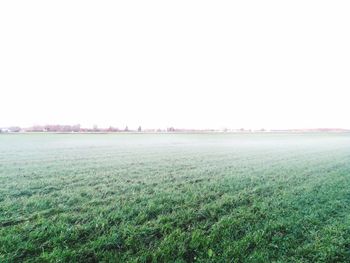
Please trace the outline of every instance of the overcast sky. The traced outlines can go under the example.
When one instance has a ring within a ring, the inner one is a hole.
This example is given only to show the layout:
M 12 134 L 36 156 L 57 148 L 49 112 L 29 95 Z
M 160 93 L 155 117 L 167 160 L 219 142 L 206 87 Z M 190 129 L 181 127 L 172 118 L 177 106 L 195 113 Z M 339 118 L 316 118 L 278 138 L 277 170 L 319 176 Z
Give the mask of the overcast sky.
M 72 124 L 79 123 L 87 127 L 97 124 L 101 127 L 112 125 L 118 127 L 145 127 L 232 128 L 301 128 L 334 127 L 350 128 L 350 27 L 350 1 L 280 1 L 190 1 L 86 1 L 45 1 L 0 1 L 0 126 L 44 124 Z

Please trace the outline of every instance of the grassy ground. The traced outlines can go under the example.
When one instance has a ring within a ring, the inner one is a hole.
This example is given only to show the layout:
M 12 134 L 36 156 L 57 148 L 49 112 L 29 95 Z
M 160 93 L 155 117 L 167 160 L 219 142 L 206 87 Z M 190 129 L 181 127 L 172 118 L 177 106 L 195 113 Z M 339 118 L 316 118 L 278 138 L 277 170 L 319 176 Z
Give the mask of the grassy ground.
M 30 134 L 26 135 L 0 135 L 0 262 L 97 262 L 266 262 L 350 262 L 350 134 L 211 134 L 193 135 L 167 134 L 71 135 Z

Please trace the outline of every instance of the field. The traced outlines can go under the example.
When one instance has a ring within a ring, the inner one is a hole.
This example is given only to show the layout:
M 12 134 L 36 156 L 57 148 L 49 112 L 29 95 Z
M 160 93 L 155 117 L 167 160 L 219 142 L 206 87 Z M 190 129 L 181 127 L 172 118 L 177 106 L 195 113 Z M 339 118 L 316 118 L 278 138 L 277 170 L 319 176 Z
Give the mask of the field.
M 275 134 L 14 134 L 0 135 L 0 262 L 234 262 L 350 262 L 350 134 Z

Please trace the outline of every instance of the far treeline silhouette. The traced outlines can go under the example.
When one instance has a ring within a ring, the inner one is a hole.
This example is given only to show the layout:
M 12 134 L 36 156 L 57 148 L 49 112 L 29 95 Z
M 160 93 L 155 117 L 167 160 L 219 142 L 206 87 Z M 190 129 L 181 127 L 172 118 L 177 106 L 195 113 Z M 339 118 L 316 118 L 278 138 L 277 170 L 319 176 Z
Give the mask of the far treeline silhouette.
M 263 128 L 255 130 L 242 128 L 238 129 L 230 129 L 226 128 L 220 129 L 188 129 L 169 127 L 165 129 L 144 129 L 140 126 L 137 127 L 137 129 L 130 129 L 127 125 L 125 128 L 121 129 L 111 126 L 107 128 L 99 128 L 96 124 L 91 128 L 83 128 L 80 124 L 72 125 L 60 125 L 35 125 L 31 127 L 27 128 L 22 128 L 18 126 L 7 127 L 3 128 L 0 127 L 0 133 L 6 133 L 29 132 L 42 132 L 73 133 L 96 133 L 137 132 L 147 132 L 151 133 L 164 132 L 181 132 L 185 133 L 216 132 L 241 132 L 245 133 L 248 132 L 350 132 L 350 129 L 334 128 L 327 128 L 305 129 L 295 129 L 273 130 L 267 130 Z

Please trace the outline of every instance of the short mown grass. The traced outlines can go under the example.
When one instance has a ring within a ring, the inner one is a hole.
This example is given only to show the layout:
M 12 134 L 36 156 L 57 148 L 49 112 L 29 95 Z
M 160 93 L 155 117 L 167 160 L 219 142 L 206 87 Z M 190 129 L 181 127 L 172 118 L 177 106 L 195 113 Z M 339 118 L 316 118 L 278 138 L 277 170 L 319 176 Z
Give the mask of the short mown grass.
M 42 134 L 0 135 L 0 262 L 241 262 L 350 262 L 350 134 L 275 134 L 71 134 Z

